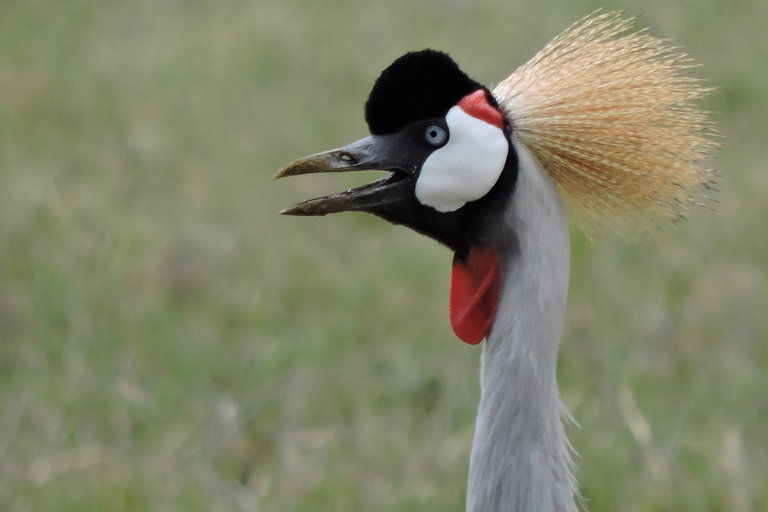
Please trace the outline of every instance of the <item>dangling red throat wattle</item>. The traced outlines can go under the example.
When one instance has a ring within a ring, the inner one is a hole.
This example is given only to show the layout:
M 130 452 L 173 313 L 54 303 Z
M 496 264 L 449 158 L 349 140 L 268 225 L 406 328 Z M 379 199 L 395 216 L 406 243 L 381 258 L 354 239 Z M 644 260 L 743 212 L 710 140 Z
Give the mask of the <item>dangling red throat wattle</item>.
M 468 344 L 475 345 L 481 342 L 488 334 L 495 318 L 500 290 L 501 265 L 498 253 L 492 248 L 488 246 L 482 247 L 472 246 L 465 261 L 454 256 L 452 271 L 449 311 L 452 328 L 458 337 Z

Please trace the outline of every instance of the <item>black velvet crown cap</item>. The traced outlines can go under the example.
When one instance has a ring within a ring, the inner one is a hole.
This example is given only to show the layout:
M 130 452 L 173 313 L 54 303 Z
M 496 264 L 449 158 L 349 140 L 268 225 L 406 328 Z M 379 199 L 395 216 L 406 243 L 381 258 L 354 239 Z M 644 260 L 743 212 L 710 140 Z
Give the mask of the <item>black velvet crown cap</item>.
M 445 53 L 427 49 L 417 52 L 407 53 L 396 60 L 384 70 L 374 84 L 365 106 L 365 116 L 371 135 L 383 135 L 396 132 L 412 122 L 443 116 L 465 96 L 484 87 L 459 69 L 458 65 Z

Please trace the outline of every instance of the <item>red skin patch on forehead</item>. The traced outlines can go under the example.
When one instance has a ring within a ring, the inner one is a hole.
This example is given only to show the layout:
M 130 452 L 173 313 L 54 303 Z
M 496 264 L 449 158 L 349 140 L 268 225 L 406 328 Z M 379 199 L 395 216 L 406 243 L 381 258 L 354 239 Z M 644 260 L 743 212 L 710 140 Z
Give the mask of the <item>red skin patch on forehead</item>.
M 463 111 L 472 116 L 499 128 L 503 130 L 503 116 L 500 111 L 491 105 L 487 99 L 485 90 L 481 89 L 466 96 L 460 101 L 458 105 Z

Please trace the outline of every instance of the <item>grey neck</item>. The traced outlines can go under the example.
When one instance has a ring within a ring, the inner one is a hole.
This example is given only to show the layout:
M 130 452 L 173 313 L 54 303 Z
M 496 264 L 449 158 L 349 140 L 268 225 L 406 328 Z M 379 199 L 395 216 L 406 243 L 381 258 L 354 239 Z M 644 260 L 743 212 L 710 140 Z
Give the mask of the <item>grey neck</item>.
M 560 400 L 556 379 L 557 355 L 565 307 L 569 275 L 569 239 L 567 223 L 560 196 L 552 182 L 523 145 L 513 137 L 513 145 L 519 156 L 519 172 L 515 191 L 497 242 L 505 267 L 498 310 L 492 329 L 484 344 L 481 361 L 481 397 L 470 465 L 467 512 L 525 512 L 576 511 L 576 488 L 570 469 L 571 463 L 570 448 L 561 420 L 561 414 L 567 414 Z

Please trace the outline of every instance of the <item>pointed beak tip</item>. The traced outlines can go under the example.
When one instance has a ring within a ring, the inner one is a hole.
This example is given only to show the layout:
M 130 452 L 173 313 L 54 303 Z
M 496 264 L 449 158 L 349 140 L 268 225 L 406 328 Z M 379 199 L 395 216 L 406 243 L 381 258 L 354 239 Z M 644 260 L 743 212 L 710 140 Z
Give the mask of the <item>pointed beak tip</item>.
M 331 212 L 322 208 L 318 200 L 311 200 L 283 209 L 279 212 L 281 215 L 292 216 L 301 216 L 305 217 L 310 216 L 323 216 Z
M 291 171 L 295 166 L 291 164 L 279 170 L 274 176 L 273 179 L 276 180 L 292 175 Z

